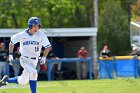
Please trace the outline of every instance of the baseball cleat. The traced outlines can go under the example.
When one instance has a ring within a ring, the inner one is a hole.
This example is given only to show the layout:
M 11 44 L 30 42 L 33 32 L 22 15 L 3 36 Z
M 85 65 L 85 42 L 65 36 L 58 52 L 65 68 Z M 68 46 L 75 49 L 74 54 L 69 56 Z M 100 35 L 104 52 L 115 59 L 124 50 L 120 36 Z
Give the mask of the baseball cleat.
M 6 85 L 6 80 L 8 77 L 6 74 L 0 81 L 0 87 Z

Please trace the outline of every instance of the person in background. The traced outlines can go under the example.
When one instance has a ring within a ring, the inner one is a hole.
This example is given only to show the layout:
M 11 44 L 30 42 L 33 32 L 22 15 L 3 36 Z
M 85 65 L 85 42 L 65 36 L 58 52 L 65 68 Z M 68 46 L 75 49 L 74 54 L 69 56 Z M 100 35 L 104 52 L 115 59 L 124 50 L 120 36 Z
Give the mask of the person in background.
M 132 44 L 132 51 L 130 55 L 133 56 L 140 56 L 140 47 L 134 44 Z M 138 62 L 138 73 L 140 77 L 140 64 Z
M 85 62 L 77 62 L 76 66 L 77 64 L 77 78 L 80 79 L 86 79 L 87 77 L 87 63 Z M 86 49 L 84 48 L 86 47 L 81 47 L 79 51 L 78 49 L 78 55 L 77 53 L 78 57 L 79 58 L 87 58 L 88 57 L 88 53 Z
M 16 51 L 14 53 L 14 59 L 12 63 L 12 65 L 14 72 L 14 76 L 16 76 L 14 77 L 19 76 L 20 68 L 20 57 L 21 55 L 19 51 L 19 46 Z
M 132 47 L 132 51 L 130 55 L 135 55 L 140 56 L 140 47 L 138 47 L 138 46 L 133 44 Z
M 55 76 L 57 75 L 55 75 L 57 71 L 60 71 L 61 69 L 61 62 L 55 62 L 56 59 L 59 59 L 59 57 L 58 57 L 54 54 L 53 50 L 51 50 L 48 55 L 47 58 L 47 59 L 51 59 L 55 61 L 51 64 L 51 73 L 52 79 L 53 79 L 57 78 Z
M 101 50 L 100 55 L 100 57 L 102 57 L 106 58 L 111 56 L 110 51 L 107 45 L 106 44 L 103 48 L 103 50 Z
M 5 44 L 3 42 L 1 43 L 0 44 L 0 79 L 2 79 L 2 76 L 6 75 L 6 67 L 8 60 L 7 62 L 8 56 L 8 52 L 5 48 Z

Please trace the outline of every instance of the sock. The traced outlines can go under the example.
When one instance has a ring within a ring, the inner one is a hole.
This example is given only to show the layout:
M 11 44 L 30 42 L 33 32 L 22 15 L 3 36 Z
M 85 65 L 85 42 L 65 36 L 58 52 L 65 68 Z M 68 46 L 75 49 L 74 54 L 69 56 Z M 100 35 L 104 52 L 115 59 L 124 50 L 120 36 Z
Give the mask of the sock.
M 31 93 L 36 93 L 36 80 L 31 80 L 29 81 Z
M 9 83 L 14 83 L 18 84 L 18 76 L 13 78 L 8 78 L 6 81 Z

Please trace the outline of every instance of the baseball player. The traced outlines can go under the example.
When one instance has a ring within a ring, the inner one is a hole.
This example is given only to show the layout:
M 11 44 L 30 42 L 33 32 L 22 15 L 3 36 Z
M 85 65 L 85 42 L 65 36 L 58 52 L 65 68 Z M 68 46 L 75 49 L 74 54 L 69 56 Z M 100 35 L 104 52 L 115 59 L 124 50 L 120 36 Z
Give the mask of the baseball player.
M 20 50 L 19 50 L 21 54 L 20 60 L 20 64 L 23 68 L 24 69 L 21 76 L 18 76 L 13 78 L 9 78 L 6 76 L 4 76 L 2 80 L 0 82 L 0 86 L 6 85 L 5 84 L 6 82 L 10 83 L 23 84 L 27 84 L 29 82 L 31 93 L 36 93 L 36 86 L 37 76 L 38 76 L 36 68 L 38 60 L 38 58 L 40 55 L 41 50 L 42 46 L 45 47 L 44 53 L 43 56 L 40 61 L 42 63 L 40 64 L 45 64 L 46 60 L 46 57 L 51 48 L 51 45 L 48 39 L 44 33 L 39 30 L 40 26 L 41 26 L 40 21 L 37 17 L 31 17 L 28 21 L 28 29 L 24 31 L 14 35 L 11 38 L 11 40 L 9 44 L 9 61 L 12 62 L 13 58 L 13 53 L 14 43 L 15 45 L 18 41 L 20 44 Z

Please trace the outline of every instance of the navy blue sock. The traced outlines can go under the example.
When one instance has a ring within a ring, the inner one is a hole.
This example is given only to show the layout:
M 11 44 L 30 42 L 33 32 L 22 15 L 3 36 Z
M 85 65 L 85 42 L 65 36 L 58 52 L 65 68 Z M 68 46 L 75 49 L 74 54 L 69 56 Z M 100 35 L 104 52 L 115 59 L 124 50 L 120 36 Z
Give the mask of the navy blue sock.
M 36 80 L 31 80 L 29 81 L 31 93 L 36 93 Z
M 18 84 L 18 76 L 13 78 L 8 78 L 6 81 L 9 83 L 14 83 Z

